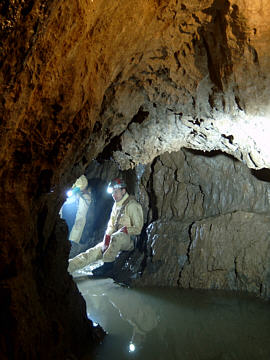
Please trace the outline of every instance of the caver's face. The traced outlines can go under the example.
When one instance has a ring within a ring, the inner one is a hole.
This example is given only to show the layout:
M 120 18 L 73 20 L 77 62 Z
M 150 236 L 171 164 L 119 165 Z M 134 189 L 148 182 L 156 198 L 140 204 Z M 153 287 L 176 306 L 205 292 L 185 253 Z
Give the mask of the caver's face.
M 126 189 L 115 189 L 114 191 L 113 189 L 112 196 L 115 202 L 117 202 L 121 201 L 126 192 Z

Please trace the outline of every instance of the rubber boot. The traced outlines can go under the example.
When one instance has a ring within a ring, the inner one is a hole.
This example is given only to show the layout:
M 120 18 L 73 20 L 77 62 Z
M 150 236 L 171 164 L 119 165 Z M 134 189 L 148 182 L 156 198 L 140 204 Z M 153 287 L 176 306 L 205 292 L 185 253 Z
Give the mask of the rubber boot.
M 113 271 L 114 261 L 112 262 L 106 262 L 101 266 L 97 268 L 92 271 L 94 277 L 112 277 L 113 273 Z

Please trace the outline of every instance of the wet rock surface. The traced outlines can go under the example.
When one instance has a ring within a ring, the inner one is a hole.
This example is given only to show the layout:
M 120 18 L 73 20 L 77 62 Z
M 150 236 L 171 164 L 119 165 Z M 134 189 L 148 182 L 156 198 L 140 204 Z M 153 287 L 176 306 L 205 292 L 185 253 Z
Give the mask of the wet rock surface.
M 210 218 L 196 222 L 191 226 L 190 233 L 190 242 L 188 250 L 188 257 L 179 275 L 179 285 L 184 287 L 218 289 L 223 289 L 240 290 L 252 292 L 269 299 L 270 291 L 270 263 L 269 259 L 270 247 L 270 219 L 269 215 L 241 212 L 236 212 L 230 214 L 222 215 L 215 218 Z
M 113 269 L 113 274 L 112 278 L 118 283 L 127 286 L 131 286 L 136 279 L 140 277 L 143 267 L 144 254 L 135 248 L 135 250 L 131 252 L 121 252 L 116 259 Z
M 240 162 L 223 154 L 215 153 L 205 155 L 185 150 L 180 152 L 161 155 L 151 166 L 152 172 L 146 170 L 142 178 L 142 184 L 149 184 L 151 178 L 151 195 L 148 200 L 150 208 L 149 215 L 152 219 L 146 230 L 147 238 L 146 242 L 147 264 L 141 280 L 135 280 L 140 283 L 147 284 L 180 286 L 194 288 L 208 288 L 252 291 L 263 297 L 269 297 L 269 276 L 270 266 L 269 261 L 270 247 L 269 224 L 269 182 L 260 180 L 254 176 L 252 172 Z

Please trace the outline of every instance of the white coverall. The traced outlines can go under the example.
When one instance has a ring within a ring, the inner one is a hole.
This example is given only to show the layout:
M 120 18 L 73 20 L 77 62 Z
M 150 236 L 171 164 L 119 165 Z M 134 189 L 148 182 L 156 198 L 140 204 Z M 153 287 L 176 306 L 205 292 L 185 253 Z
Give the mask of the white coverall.
M 90 191 L 86 191 L 88 185 L 88 181 L 85 175 L 81 175 L 72 186 L 72 189 L 76 188 L 80 188 L 81 193 L 73 195 L 73 197 L 79 197 L 78 209 L 77 210 L 75 220 L 72 228 L 69 235 L 69 240 L 75 242 L 75 243 L 79 243 L 85 226 L 87 212 L 90 205 L 91 201 Z M 62 208 L 61 208 L 59 213 L 61 218 L 63 218 L 62 212 Z
M 76 215 L 75 221 L 69 236 L 69 240 L 74 242 L 79 243 L 80 240 L 85 226 L 87 213 L 91 200 L 90 194 L 88 193 L 82 193 L 81 195 L 77 195 L 75 196 L 79 196 L 79 200 L 78 209 Z
M 110 243 L 107 249 L 104 253 L 102 251 L 103 241 L 96 245 L 95 247 L 91 248 L 84 252 L 69 260 L 68 270 L 70 273 L 102 258 L 104 262 L 110 262 L 114 261 L 119 252 L 124 250 L 126 251 L 130 251 L 134 249 L 134 245 L 131 236 L 140 234 L 143 226 L 143 211 L 141 206 L 132 196 L 131 198 L 127 192 L 120 201 L 114 203 L 107 227 L 106 234 L 111 236 Z M 122 227 L 126 227 L 128 234 L 119 231 Z M 123 209 L 123 205 L 129 197 L 129 201 L 125 204 Z M 119 217 L 119 212 L 122 215 Z

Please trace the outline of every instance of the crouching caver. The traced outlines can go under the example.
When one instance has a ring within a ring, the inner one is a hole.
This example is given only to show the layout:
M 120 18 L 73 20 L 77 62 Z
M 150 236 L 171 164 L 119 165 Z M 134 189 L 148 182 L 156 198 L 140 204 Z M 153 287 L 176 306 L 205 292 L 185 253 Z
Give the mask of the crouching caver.
M 108 191 L 112 193 L 112 197 L 115 200 L 105 234 L 102 242 L 75 257 L 69 261 L 68 271 L 72 274 L 72 272 L 96 261 L 102 259 L 104 263 L 101 267 L 93 270 L 93 275 L 102 276 L 109 276 L 111 273 L 115 259 L 120 251 L 130 251 L 134 249 L 134 245 L 133 236 L 140 234 L 143 226 L 143 213 L 141 205 L 134 198 L 127 193 L 125 182 L 121 179 L 117 178 L 109 182 Z

